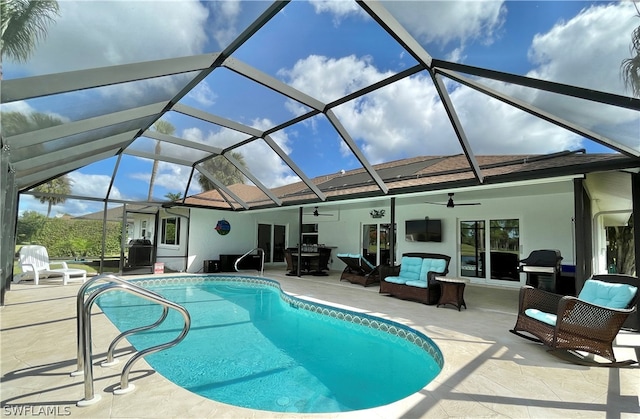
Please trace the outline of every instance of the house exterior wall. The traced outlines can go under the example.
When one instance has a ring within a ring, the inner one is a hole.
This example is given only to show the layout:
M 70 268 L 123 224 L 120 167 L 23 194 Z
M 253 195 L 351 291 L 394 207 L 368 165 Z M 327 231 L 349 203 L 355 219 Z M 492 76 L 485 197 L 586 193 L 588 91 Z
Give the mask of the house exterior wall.
M 459 206 L 452 208 L 422 203 L 406 204 L 402 197 L 396 197 L 396 218 L 397 228 L 396 261 L 406 252 L 430 252 L 447 254 L 452 257 L 450 267 L 451 276 L 459 273 L 457 240 L 459 233 L 459 221 L 465 220 L 520 219 L 520 258 L 526 258 L 531 251 L 539 249 L 559 249 L 563 257 L 562 264 L 575 265 L 574 255 L 573 192 L 571 180 L 559 186 L 556 184 L 553 189 L 554 193 L 512 196 L 486 199 L 481 199 L 482 206 Z M 257 222 L 287 225 L 288 240 L 287 247 L 296 246 L 298 242 L 298 208 L 281 208 L 270 211 L 254 213 L 235 213 L 224 211 L 197 209 L 191 210 L 191 224 L 189 244 L 189 272 L 198 272 L 202 270 L 204 260 L 219 259 L 219 254 L 241 254 L 256 247 Z M 317 217 L 318 229 L 318 242 L 334 247 L 330 269 L 341 271 L 345 265 L 335 256 L 339 253 L 360 253 L 362 249 L 362 224 L 390 224 L 390 197 L 363 205 L 340 205 L 338 217 Z M 433 219 L 442 219 L 443 241 L 439 243 L 418 243 L 405 241 L 404 221 L 410 219 L 420 219 L 426 216 Z M 225 236 L 219 235 L 214 229 L 218 220 L 223 218 L 231 223 L 231 232 Z M 368 214 L 372 209 L 385 209 L 384 218 L 374 219 Z
M 569 192 L 537 196 L 529 196 L 513 198 L 485 199 L 480 206 L 460 206 L 453 208 L 423 204 L 403 205 L 401 199 L 396 199 L 396 220 L 397 228 L 396 261 L 400 260 L 402 254 L 408 252 L 428 252 L 451 255 L 450 273 L 455 276 L 458 272 L 458 249 L 459 221 L 467 220 L 520 219 L 520 259 L 527 257 L 531 251 L 539 249 L 559 249 L 563 257 L 563 264 L 574 265 L 573 218 L 573 193 Z M 361 224 L 390 223 L 390 219 L 387 215 L 380 219 L 372 219 L 367 210 L 342 208 L 339 222 L 335 223 L 320 224 L 319 231 L 320 240 L 338 246 L 336 253 L 361 253 Z M 404 220 L 426 218 L 442 220 L 443 242 L 406 242 Z M 344 270 L 344 264 L 339 260 L 335 260 L 332 269 Z M 383 208 L 376 205 L 371 208 Z
M 189 242 L 189 252 L 187 272 L 202 272 L 205 260 L 219 260 L 221 254 L 242 254 L 256 247 L 257 233 L 257 225 L 256 221 L 257 213 L 237 213 L 226 211 L 199 209 L 191 209 L 191 216 Z M 223 219 L 229 222 L 231 227 L 228 234 L 222 235 L 215 230 L 218 221 Z

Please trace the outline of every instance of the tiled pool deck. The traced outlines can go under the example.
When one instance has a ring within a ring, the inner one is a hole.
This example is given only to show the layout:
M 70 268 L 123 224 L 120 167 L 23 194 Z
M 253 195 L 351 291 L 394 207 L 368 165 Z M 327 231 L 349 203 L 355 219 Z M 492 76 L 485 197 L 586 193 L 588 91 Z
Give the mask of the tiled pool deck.
M 279 270 L 265 272 L 265 277 L 277 280 L 286 293 L 394 320 L 423 332 L 434 340 L 443 352 L 445 363 L 443 371 L 423 390 L 398 402 L 374 409 L 337 414 L 302 415 L 248 410 L 210 401 L 178 387 L 151 370 L 143 360 L 135 365 L 130 378 L 137 388 L 126 395 L 113 395 L 112 391 L 118 384 L 123 362 L 109 368 L 94 367 L 95 392 L 103 397 L 99 402 L 87 407 L 76 407 L 76 402 L 84 398 L 83 378 L 68 375 L 76 366 L 76 334 L 75 301 L 78 282 L 63 286 L 53 282 L 35 286 L 31 283 L 13 285 L 6 298 L 7 304 L 1 308 L 1 384 L 2 416 L 35 417 L 57 416 L 95 418 L 286 418 L 314 417 L 351 418 L 441 418 L 481 417 L 532 418 L 640 418 L 640 368 L 597 368 L 568 364 L 548 354 L 543 347 L 513 335 L 507 331 L 514 325 L 517 306 L 517 290 L 492 288 L 469 285 L 464 294 L 469 309 L 459 312 L 450 306 L 438 308 L 379 295 L 377 285 L 366 288 L 339 281 L 338 271 L 327 277 L 287 277 Z M 119 333 L 95 307 L 92 319 L 94 363 L 104 360 L 109 343 Z M 640 334 L 622 332 L 617 339 L 616 354 L 619 359 L 638 359 L 640 351 Z M 126 350 L 128 344 L 122 343 L 121 351 Z

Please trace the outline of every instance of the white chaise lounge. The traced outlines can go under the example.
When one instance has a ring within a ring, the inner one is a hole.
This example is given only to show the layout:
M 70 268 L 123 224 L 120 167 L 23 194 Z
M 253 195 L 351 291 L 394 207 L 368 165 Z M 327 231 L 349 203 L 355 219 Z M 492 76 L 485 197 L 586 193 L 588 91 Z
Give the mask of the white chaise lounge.
M 22 275 L 14 276 L 14 282 L 25 279 L 29 279 L 33 278 L 35 285 L 38 285 L 40 278 L 61 277 L 64 285 L 67 285 L 68 281 L 77 279 L 85 282 L 87 274 L 86 270 L 68 268 L 67 262 L 60 262 L 63 268 L 57 269 L 52 269 L 50 265 L 47 249 L 43 246 L 37 245 L 26 245 L 21 248 L 19 252 L 19 264 L 22 271 Z

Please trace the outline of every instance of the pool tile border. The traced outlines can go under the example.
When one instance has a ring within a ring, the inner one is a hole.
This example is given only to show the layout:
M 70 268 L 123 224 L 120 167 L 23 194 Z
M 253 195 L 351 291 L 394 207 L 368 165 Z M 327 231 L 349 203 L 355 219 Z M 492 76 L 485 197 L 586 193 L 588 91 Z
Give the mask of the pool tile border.
M 131 281 L 143 287 L 158 285 L 172 285 L 195 284 L 214 281 L 219 282 L 230 281 L 258 287 L 268 286 L 277 290 L 285 302 L 293 307 L 373 329 L 395 336 L 425 351 L 433 358 L 441 369 L 444 365 L 444 359 L 442 353 L 433 340 L 421 333 L 409 327 L 393 321 L 320 303 L 310 302 L 290 295 L 283 291 L 280 285 L 277 281 L 260 277 L 217 275 L 190 275 L 170 277 L 135 279 Z

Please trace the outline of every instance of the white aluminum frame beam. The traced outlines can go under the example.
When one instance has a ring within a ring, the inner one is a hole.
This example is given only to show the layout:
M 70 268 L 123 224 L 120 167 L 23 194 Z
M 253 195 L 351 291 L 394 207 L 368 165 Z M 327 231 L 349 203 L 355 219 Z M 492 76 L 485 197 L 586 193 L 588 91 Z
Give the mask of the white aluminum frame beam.
M 434 84 L 457 137 L 467 159 L 476 178 L 481 183 L 483 183 L 484 179 L 479 165 L 472 151 L 465 132 L 459 119 L 452 102 L 440 75 L 431 73 Z
M 38 155 L 34 157 L 14 162 L 13 166 L 17 171 L 38 170 L 46 170 L 47 168 L 55 166 L 71 159 L 83 159 L 104 151 L 113 151 L 114 154 L 130 141 L 132 137 L 138 131 L 134 130 L 120 134 L 85 143 L 79 146 Z
M 159 155 L 154 153 L 150 153 L 137 150 L 133 150 L 127 149 L 122 152 L 122 154 L 153 160 L 156 160 L 176 164 L 188 167 L 191 167 L 195 162 L 167 156 Z
M 346 144 L 372 178 L 379 188 L 384 194 L 388 194 L 388 187 L 380 177 L 376 171 L 368 161 L 357 145 L 355 143 L 350 135 L 333 112 L 332 110 L 329 110 L 325 113 L 328 119 Z
M 59 164 L 55 167 L 47 170 L 38 172 L 27 176 L 16 178 L 18 181 L 18 185 L 19 189 L 29 189 L 37 184 L 59 176 L 98 161 L 110 158 L 116 155 L 116 153 L 112 151 L 108 151 L 103 153 L 94 155 L 83 159 L 72 158 L 73 161 L 65 164 Z
M 222 149 L 220 148 L 197 142 L 184 139 L 166 134 L 161 133 L 157 131 L 151 130 L 147 130 L 140 136 L 160 141 L 174 144 L 189 148 L 198 150 L 203 151 L 214 154 L 222 154 Z
M 326 105 L 322 102 L 274 78 L 234 58 L 229 58 L 224 61 L 223 66 L 235 72 L 287 97 L 316 110 L 322 111 Z
M 326 196 L 305 174 L 291 159 L 279 146 L 269 135 L 265 135 L 264 140 L 273 150 L 298 176 L 313 192 L 321 201 L 326 201 Z
M 94 88 L 191 72 L 202 70 L 210 67 L 220 55 L 219 53 L 192 56 L 143 62 L 130 64 L 118 65 L 46 75 L 3 81 L 1 96 L 1 103 L 5 103 Z
M 72 122 L 47 128 L 12 136 L 5 139 L 11 149 L 18 149 L 55 140 L 77 134 L 133 120 L 140 119 L 160 114 L 166 105 L 165 101 L 132 109 L 117 112 L 100 116 Z

